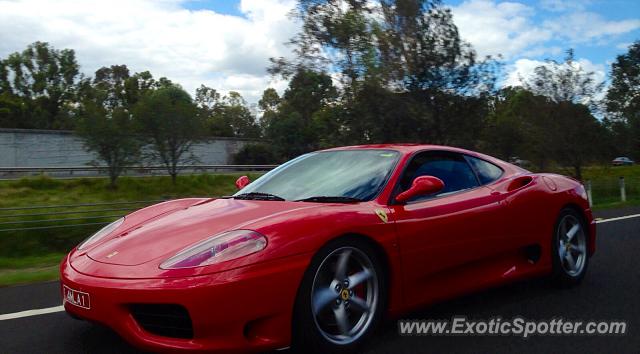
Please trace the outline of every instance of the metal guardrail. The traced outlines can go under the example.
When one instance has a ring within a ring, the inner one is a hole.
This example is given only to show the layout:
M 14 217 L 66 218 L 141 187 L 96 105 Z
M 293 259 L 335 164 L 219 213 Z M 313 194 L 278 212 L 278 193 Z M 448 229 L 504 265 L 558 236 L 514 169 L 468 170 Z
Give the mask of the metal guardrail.
M 149 205 L 164 201 L 165 200 L 150 200 L 146 201 L 110 202 L 55 205 L 50 205 L 0 208 L 0 220 L 8 217 L 11 221 L 0 221 L 0 233 L 26 231 L 42 230 L 77 227 L 106 225 L 116 218 L 122 217 L 124 213 L 113 213 L 136 210 Z M 72 215 L 75 214 L 89 214 L 81 217 L 64 217 L 64 215 Z M 61 211 L 44 212 L 51 209 L 65 209 Z M 11 220 L 16 218 L 30 218 L 27 220 Z M 27 227 L 12 227 L 18 225 Z M 46 218 L 53 215 L 55 218 Z M 21 213 L 21 211 L 27 211 L 27 213 Z
M 110 202 L 52 205 L 6 207 L 0 207 L 0 233 L 65 228 L 104 225 L 130 211 L 136 210 L 148 205 L 164 201 L 165 200 L 148 200 L 144 201 Z M 106 166 L 70 166 L 68 167 L 0 167 L 0 175 L 6 178 L 7 174 L 32 173 L 58 173 L 89 172 L 99 173 L 108 171 Z M 215 170 L 248 171 L 263 171 L 273 169 L 279 165 L 184 165 L 181 169 L 195 171 Z M 127 170 L 152 172 L 166 170 L 165 166 L 129 166 Z
M 54 167 L 46 167 L 16 166 L 14 167 L 0 167 L 0 179 L 10 179 L 19 178 L 27 176 L 44 175 L 54 178 L 95 177 L 104 177 L 108 175 L 108 166 L 76 166 Z M 184 165 L 177 167 L 181 174 L 187 174 L 213 172 L 218 172 L 223 173 L 228 172 L 251 171 L 266 171 L 277 167 L 277 165 Z M 159 165 L 151 166 L 129 166 L 122 169 L 121 176 L 145 176 L 168 175 L 166 167 Z
M 0 208 L 0 211 L 17 210 L 39 209 L 62 208 L 75 208 L 82 207 L 105 206 L 120 205 L 139 204 L 143 204 L 156 203 L 161 202 L 166 200 L 151 200 L 149 201 L 137 201 L 115 202 L 89 203 L 78 204 L 56 205 L 35 206 L 19 207 L 14 207 Z
M 0 173 L 27 172 L 60 172 L 69 171 L 73 172 L 78 171 L 85 171 L 104 172 L 108 171 L 108 166 L 69 166 L 67 167 L 0 167 Z M 279 165 L 184 165 L 178 167 L 179 171 L 184 169 L 193 170 L 265 170 L 273 169 Z M 122 168 L 126 170 L 155 171 L 164 171 L 168 168 L 164 166 L 158 165 L 152 166 L 130 166 Z

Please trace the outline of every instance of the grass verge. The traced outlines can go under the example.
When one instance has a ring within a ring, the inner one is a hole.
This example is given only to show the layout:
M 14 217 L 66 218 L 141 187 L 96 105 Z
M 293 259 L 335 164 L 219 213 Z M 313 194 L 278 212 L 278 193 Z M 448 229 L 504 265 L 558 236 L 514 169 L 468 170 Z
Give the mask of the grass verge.
M 5 286 L 44 281 L 55 280 L 59 278 L 58 269 L 59 264 L 64 255 L 63 253 L 53 253 L 40 256 L 31 256 L 18 258 L 14 257 L 0 257 L 0 287 Z
M 59 279 L 59 271 L 57 263 L 56 265 L 51 265 L 47 267 L 26 268 L 20 269 L 4 269 L 0 270 L 0 287 L 23 284 L 55 280 Z
M 47 225 L 68 225 L 98 222 L 107 222 L 130 212 L 127 208 L 136 209 L 143 207 L 145 203 L 135 205 L 86 207 L 74 209 L 64 207 L 35 210 L 0 210 L 0 286 L 58 279 L 58 265 L 63 256 L 75 245 L 101 227 L 100 225 L 39 230 L 1 231 Z M 179 175 L 176 185 L 172 184 L 170 178 L 165 176 L 147 177 L 123 177 L 119 179 L 117 189 L 110 188 L 107 179 L 97 178 L 53 179 L 45 177 L 25 178 L 20 180 L 4 181 L 0 180 L 0 209 L 7 208 L 94 203 L 165 200 L 187 197 L 211 197 L 233 194 L 236 190 L 234 182 L 240 174 L 226 174 Z M 252 180 L 258 177 L 261 173 L 249 173 Z M 55 219 L 75 219 L 68 221 L 51 222 Z M 104 209 L 119 209 L 108 211 Z M 95 217 L 110 216 L 102 218 Z

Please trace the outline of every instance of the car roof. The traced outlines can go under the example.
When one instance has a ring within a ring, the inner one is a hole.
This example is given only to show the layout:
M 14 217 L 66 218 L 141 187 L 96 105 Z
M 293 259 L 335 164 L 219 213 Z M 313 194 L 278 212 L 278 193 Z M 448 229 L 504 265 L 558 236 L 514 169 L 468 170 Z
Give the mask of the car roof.
M 358 145 L 338 147 L 322 150 L 323 151 L 355 150 L 364 149 L 395 150 L 405 154 L 413 153 L 413 152 L 425 150 L 443 150 L 464 153 L 475 155 L 478 153 L 460 148 L 440 145 L 409 143 L 394 143 L 392 144 L 376 144 Z
M 440 145 L 410 143 L 395 143 L 391 144 L 373 144 L 363 145 L 345 146 L 322 150 L 323 151 L 366 150 L 374 149 L 385 150 L 395 150 L 406 156 L 411 155 L 416 152 L 428 150 L 448 151 L 476 157 L 488 161 L 501 167 L 501 168 L 509 173 L 528 173 L 529 171 L 504 161 L 488 155 L 473 151 L 455 147 Z

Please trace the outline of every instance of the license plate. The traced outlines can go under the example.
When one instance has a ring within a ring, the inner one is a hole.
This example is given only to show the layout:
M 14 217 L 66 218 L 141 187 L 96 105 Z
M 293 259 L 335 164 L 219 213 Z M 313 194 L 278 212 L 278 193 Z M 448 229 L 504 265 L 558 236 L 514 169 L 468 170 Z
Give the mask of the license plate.
M 64 302 L 86 309 L 90 309 L 90 297 L 88 293 L 79 291 L 72 289 L 65 285 L 63 287 L 63 298 Z

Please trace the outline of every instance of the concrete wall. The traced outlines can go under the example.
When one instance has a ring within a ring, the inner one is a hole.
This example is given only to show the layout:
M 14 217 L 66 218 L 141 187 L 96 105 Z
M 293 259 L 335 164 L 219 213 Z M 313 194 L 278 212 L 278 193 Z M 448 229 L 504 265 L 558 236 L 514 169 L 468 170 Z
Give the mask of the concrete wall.
M 0 129 L 0 167 L 59 167 L 84 166 L 92 162 L 96 158 L 92 153 L 85 150 L 82 139 L 68 131 L 31 130 L 13 129 Z M 200 160 L 198 164 L 226 164 L 231 163 L 231 156 L 251 140 L 231 138 L 212 138 L 208 141 L 195 145 L 192 150 L 195 156 Z

